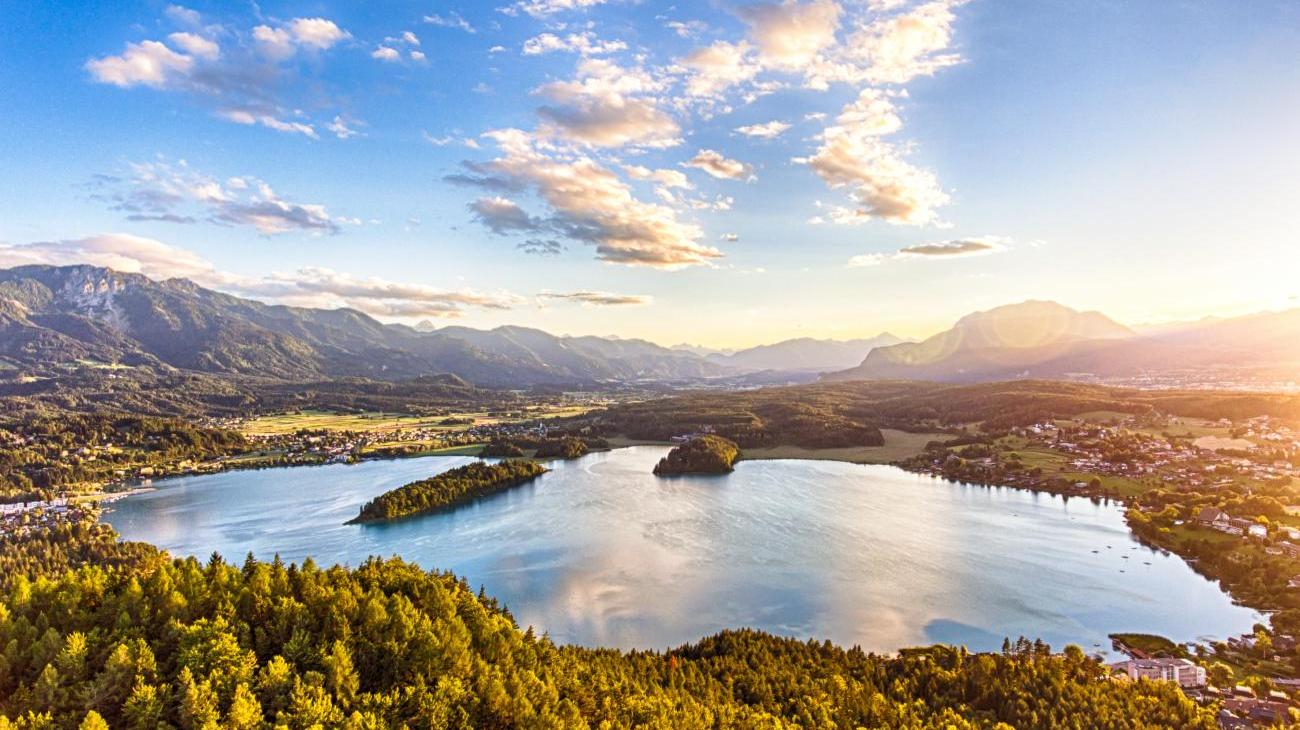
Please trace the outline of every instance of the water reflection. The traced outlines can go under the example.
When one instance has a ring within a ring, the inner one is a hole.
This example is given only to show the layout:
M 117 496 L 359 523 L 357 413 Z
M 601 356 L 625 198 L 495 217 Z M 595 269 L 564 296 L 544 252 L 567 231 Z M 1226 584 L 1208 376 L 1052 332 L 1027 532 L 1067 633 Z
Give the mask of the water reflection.
M 520 621 L 567 643 L 662 649 L 730 627 L 751 626 L 793 636 L 823 638 L 876 650 L 941 641 L 995 650 L 1004 636 L 1038 636 L 1055 645 L 1072 642 L 1103 649 L 1108 631 L 1143 631 L 1183 640 L 1246 631 L 1255 619 L 1178 559 L 1143 548 L 1129 537 L 1119 507 L 1015 491 L 955 485 L 885 467 L 802 461 L 743 462 L 731 476 L 658 479 L 649 473 L 665 449 L 638 446 L 553 465 L 555 470 L 526 486 L 448 513 L 383 525 L 344 526 L 363 502 L 383 491 L 470 461 L 462 457 L 440 457 L 222 474 L 161 482 L 157 491 L 120 501 L 106 518 L 125 536 L 204 558 L 214 550 L 237 560 L 245 554 L 356 564 L 370 555 L 399 555 L 427 567 L 452 570 L 501 599 Z

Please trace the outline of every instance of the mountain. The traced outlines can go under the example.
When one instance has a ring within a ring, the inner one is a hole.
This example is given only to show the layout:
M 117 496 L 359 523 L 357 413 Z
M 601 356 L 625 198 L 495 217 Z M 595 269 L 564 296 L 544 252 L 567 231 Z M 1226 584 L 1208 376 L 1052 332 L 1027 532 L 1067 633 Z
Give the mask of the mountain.
M 1069 352 L 1135 338 L 1137 333 L 1097 312 L 1080 312 L 1053 302 L 1028 301 L 970 314 L 960 319 L 952 328 L 917 343 L 905 343 L 873 349 L 857 367 L 826 376 L 827 380 L 880 379 L 919 379 L 949 381 L 974 381 L 1012 378 L 1038 374 L 1034 369 L 1057 361 Z
M 889 333 L 883 333 L 871 338 L 847 340 L 800 338 L 744 349 L 729 355 L 713 355 L 708 358 L 716 363 L 740 370 L 759 371 L 763 370 L 809 372 L 830 372 L 850 368 L 861 362 L 873 349 L 901 343 L 905 341 Z
M 9 369 L 46 374 L 89 363 L 99 367 L 121 365 L 294 380 L 355 376 L 396 380 L 448 372 L 480 385 L 508 387 L 615 380 L 705 378 L 729 373 L 726 368 L 689 353 L 676 352 L 641 340 L 610 340 L 593 337 L 557 337 L 536 329 L 509 326 L 487 331 L 450 326 L 426 332 L 400 325 L 386 325 L 360 312 L 348 309 L 327 310 L 269 305 L 209 290 L 181 278 L 157 282 L 144 276 L 90 266 L 24 266 L 0 271 L 0 372 Z
M 1212 318 L 1176 326 L 1149 328 L 1139 334 L 1095 312 L 1079 312 L 1051 302 L 1024 302 L 966 316 L 948 330 L 919 343 L 874 349 L 858 367 L 822 376 L 825 380 L 886 379 L 917 379 L 953 382 L 970 382 L 1029 378 L 1193 378 L 1212 383 L 1251 379 L 1267 382 L 1295 379 L 1300 370 L 1300 309 L 1255 314 L 1236 318 Z

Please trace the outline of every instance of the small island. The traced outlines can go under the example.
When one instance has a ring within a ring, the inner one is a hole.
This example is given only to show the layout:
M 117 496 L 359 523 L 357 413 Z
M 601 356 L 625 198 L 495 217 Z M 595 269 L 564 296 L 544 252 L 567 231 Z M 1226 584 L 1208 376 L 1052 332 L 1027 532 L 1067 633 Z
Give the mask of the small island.
M 737 444 L 725 438 L 711 434 L 707 434 L 694 438 L 673 448 L 654 468 L 653 473 L 660 476 L 684 474 L 719 474 L 733 471 L 735 461 L 739 458 L 741 453 Z
M 360 524 L 385 521 L 435 512 L 508 489 L 536 478 L 548 470 L 535 462 L 522 460 L 513 460 L 494 464 L 478 462 L 456 468 L 427 479 L 414 482 L 384 493 L 362 507 L 358 516 L 344 524 Z

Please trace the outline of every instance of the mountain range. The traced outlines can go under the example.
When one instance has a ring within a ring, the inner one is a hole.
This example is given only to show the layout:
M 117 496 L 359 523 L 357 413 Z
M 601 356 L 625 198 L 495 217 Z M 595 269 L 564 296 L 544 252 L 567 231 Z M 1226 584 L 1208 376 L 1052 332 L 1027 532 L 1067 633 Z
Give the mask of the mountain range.
M 1300 369 L 1300 310 L 1218 319 L 1134 331 L 1097 312 L 1080 312 L 1053 302 L 1030 301 L 966 315 L 949 329 L 919 342 L 905 342 L 890 334 L 845 341 L 802 338 L 731 352 L 664 347 L 644 340 L 587 336 L 558 336 L 533 328 L 504 326 L 489 330 L 384 324 L 359 311 L 270 305 L 210 290 L 184 279 L 159 280 L 87 265 L 18 267 L 0 270 L 0 378 L 40 378 L 79 372 L 136 368 L 156 373 L 196 373 L 300 382 L 356 377 L 395 382 L 434 375 L 455 375 L 479 386 L 507 389 L 532 386 L 716 381 L 720 384 L 766 384 L 801 380 L 910 379 L 963 382 L 1033 378 L 1130 379 L 1184 373 L 1265 373 L 1294 380 Z
M 183 279 L 155 281 L 142 275 L 85 266 L 24 266 L 0 271 L 0 369 L 37 375 L 77 365 L 95 367 L 123 366 L 241 375 L 295 381 L 351 376 L 395 380 L 449 372 L 486 387 L 517 387 L 544 384 L 693 380 L 732 377 L 759 370 L 826 371 L 844 368 L 844 351 L 859 362 L 869 348 L 861 343 L 803 340 L 783 344 L 749 364 L 743 352 L 735 362 L 667 348 L 640 339 L 556 336 L 537 329 L 509 326 L 486 330 L 455 326 L 440 327 L 385 324 L 350 308 L 330 310 L 270 305 L 210 290 Z
M 857 367 L 823 375 L 823 380 L 904 379 L 969 382 L 1033 378 L 1099 379 L 1103 380 L 1186 377 L 1193 374 L 1205 379 L 1246 377 L 1268 380 L 1294 380 L 1300 371 L 1300 309 L 1230 318 L 1211 318 L 1199 322 L 1134 331 L 1097 312 L 1080 312 L 1053 302 L 1030 301 L 966 315 L 951 328 L 917 343 L 906 343 L 873 349 Z

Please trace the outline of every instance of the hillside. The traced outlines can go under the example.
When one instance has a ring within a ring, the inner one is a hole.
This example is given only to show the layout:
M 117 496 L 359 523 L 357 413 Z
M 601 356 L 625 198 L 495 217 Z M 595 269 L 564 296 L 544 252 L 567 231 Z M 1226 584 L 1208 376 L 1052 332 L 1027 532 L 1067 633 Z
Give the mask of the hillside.
M 1212 319 L 1175 327 L 1148 329 L 1141 335 L 1095 312 L 1078 312 L 1054 303 L 1028 302 L 965 316 L 950 329 L 918 343 L 874 349 L 858 367 L 823 376 L 823 380 L 914 379 L 948 382 L 978 382 L 1028 378 L 1125 378 L 1183 376 L 1242 376 L 1288 379 L 1300 371 L 1300 310 L 1256 314 L 1232 319 Z
M 60 374 L 75 366 L 137 367 L 156 372 L 184 371 L 243 375 L 293 381 L 356 377 L 397 380 L 450 372 L 478 385 L 512 387 L 551 383 L 589 383 L 610 380 L 699 378 L 727 374 L 726 368 L 689 353 L 676 352 L 641 340 L 610 340 L 593 337 L 557 337 L 533 328 L 503 327 L 488 331 L 453 326 L 427 332 L 399 325 L 385 325 L 362 313 L 349 309 L 327 310 L 269 305 L 209 290 L 186 280 L 153 281 L 143 276 L 89 266 L 25 266 L 0 271 L 0 371 L 15 370 L 37 376 Z

